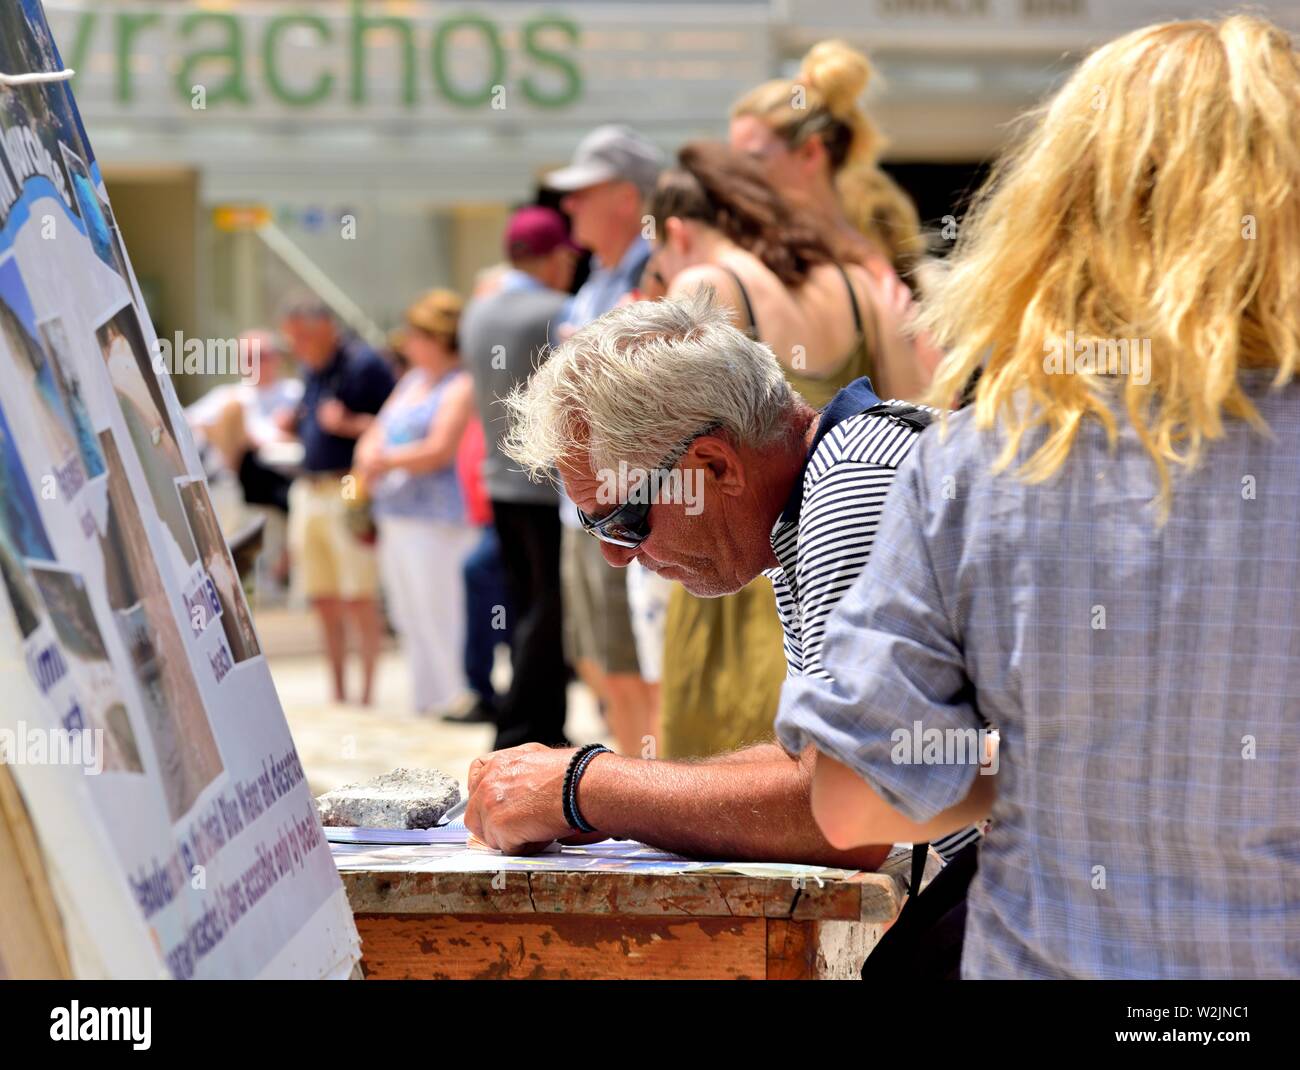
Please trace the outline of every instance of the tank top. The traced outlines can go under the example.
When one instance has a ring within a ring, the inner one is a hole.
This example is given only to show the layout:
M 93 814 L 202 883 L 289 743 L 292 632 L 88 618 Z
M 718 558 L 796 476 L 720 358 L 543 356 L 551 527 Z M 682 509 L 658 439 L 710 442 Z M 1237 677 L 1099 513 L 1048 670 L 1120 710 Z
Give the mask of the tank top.
M 393 469 L 385 473 L 370 486 L 374 515 L 466 523 L 466 511 L 454 460 L 444 467 L 431 472 L 417 474 L 403 469 Z M 466 372 L 457 370 L 445 375 L 423 397 L 413 398 L 413 392 L 425 381 L 423 371 L 411 370 L 397 386 L 393 399 L 379 417 L 386 447 L 401 446 L 424 440 L 445 399 L 447 388 Z
M 872 349 L 868 344 L 862 315 L 852 283 L 842 265 L 835 263 L 835 267 L 844 281 L 850 301 L 856 332 L 856 341 L 852 350 L 836 371 L 828 377 L 814 377 L 782 365 L 787 382 L 810 404 L 820 410 L 845 386 L 863 376 L 870 378 L 874 371 Z M 737 272 L 729 267 L 723 266 L 735 283 L 740 293 L 747 319 L 745 333 L 754 340 L 759 341 L 753 307 L 749 294 Z

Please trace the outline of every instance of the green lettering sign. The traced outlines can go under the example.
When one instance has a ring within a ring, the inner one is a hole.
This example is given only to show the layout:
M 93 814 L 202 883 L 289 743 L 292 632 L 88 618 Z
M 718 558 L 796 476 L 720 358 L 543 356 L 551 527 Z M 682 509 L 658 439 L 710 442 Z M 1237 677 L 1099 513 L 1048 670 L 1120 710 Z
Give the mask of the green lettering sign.
M 116 19 L 116 73 L 116 96 L 119 102 L 128 103 L 132 100 L 133 92 L 131 57 L 136 35 L 145 28 L 161 22 L 160 14 L 150 12 L 142 14 L 120 13 Z M 183 94 L 188 98 L 190 90 L 187 86 Z
M 366 0 L 351 0 L 345 27 L 342 19 L 301 11 L 254 19 L 251 28 L 258 40 L 265 91 L 276 101 L 292 108 L 309 108 L 328 100 L 346 78 L 348 100 L 357 107 L 370 105 L 366 46 L 379 34 L 395 40 L 401 59 L 401 106 L 414 109 L 420 100 L 420 55 L 426 25 L 431 30 L 429 60 L 436 96 L 459 108 L 483 107 L 493 101 L 495 87 L 505 85 L 512 74 L 524 101 L 549 110 L 573 104 L 581 96 L 583 81 L 576 54 L 581 38 L 580 26 L 560 14 L 544 14 L 519 25 L 519 51 L 508 55 L 498 23 L 471 12 L 430 23 L 392 14 L 367 15 Z M 154 10 L 115 12 L 102 21 L 97 10 L 80 10 L 67 54 L 75 70 L 91 69 L 97 27 L 111 20 L 114 57 L 114 100 L 124 106 L 135 101 L 134 61 L 143 33 L 158 30 L 162 38 L 149 42 L 153 56 L 181 55 L 172 86 L 178 97 L 192 105 L 200 85 L 205 107 L 226 103 L 247 106 L 255 96 L 245 64 L 246 14 L 200 10 L 181 16 L 161 7 Z M 282 55 L 285 35 L 295 29 L 307 30 L 320 43 L 320 66 L 313 75 L 286 68 Z M 467 85 L 453 77 L 452 56 L 481 55 L 485 61 L 481 84 Z M 346 55 L 347 73 L 339 65 Z
M 494 86 L 504 84 L 506 59 L 495 25 L 483 17 L 467 14 L 450 19 L 440 24 L 435 34 L 432 55 L 434 77 L 441 93 L 450 102 L 463 107 L 472 107 L 488 103 L 492 97 Z M 448 77 L 446 58 L 452 35 L 461 30 L 475 30 L 482 36 L 490 57 L 490 69 L 481 89 L 476 92 L 462 90 Z
M 549 16 L 526 22 L 523 32 L 524 51 L 541 65 L 552 67 L 559 71 L 564 80 L 564 87 L 556 92 L 546 93 L 539 89 L 531 76 L 525 76 L 521 82 L 525 99 L 544 107 L 557 108 L 571 104 L 578 98 L 581 86 L 581 75 L 576 64 L 568 56 L 545 47 L 542 36 L 546 31 L 556 31 L 566 37 L 569 46 L 576 46 L 581 32 L 575 22 L 559 16 Z
M 352 0 L 351 9 L 351 99 L 354 104 L 365 104 L 366 77 L 365 46 L 366 34 L 372 30 L 392 30 L 401 38 L 403 75 L 402 80 L 402 97 L 404 105 L 411 106 L 416 103 L 416 51 L 412 25 L 409 20 L 398 16 L 371 17 L 364 14 L 362 0 Z
M 201 85 L 205 88 L 206 103 L 210 105 L 229 100 L 246 105 L 250 99 L 245 81 L 242 26 L 234 15 L 211 12 L 195 12 L 183 19 L 179 28 L 181 36 L 188 40 L 199 27 L 210 25 L 225 30 L 225 45 L 194 51 L 186 54 L 177 73 L 176 80 L 177 93 L 189 99 L 195 86 Z M 220 85 L 212 86 L 205 80 L 195 76 L 196 70 L 214 61 L 227 63 L 229 67 L 227 77 Z
M 330 41 L 332 36 L 330 26 L 323 18 L 305 14 L 295 14 L 275 17 L 268 22 L 264 35 L 262 51 L 263 67 L 268 86 L 273 96 L 290 106 L 303 107 L 312 105 L 326 98 L 334 86 L 334 75 L 322 72 L 312 87 L 304 90 L 294 90 L 286 85 L 279 75 L 277 46 L 281 35 L 291 27 L 302 26 L 314 30 L 323 43 Z

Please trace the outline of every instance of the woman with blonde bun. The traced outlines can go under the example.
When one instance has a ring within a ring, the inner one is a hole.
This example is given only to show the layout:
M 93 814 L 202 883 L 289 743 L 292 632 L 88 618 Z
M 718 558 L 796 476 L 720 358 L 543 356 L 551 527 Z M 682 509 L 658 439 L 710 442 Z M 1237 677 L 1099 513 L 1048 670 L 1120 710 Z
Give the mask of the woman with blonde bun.
M 733 107 L 730 130 L 731 146 L 762 161 L 769 180 L 793 203 L 863 259 L 883 254 L 900 273 L 907 274 L 924 250 L 916 208 L 904 191 L 877 166 L 886 141 L 858 102 L 873 73 L 868 59 L 842 41 L 829 39 L 814 46 L 805 57 L 795 80 L 771 79 L 742 96 Z
M 832 845 L 924 840 L 991 817 L 969 893 L 962 978 L 1248 979 L 1300 977 L 1300 792 L 1300 67 L 1289 33 L 1258 17 L 1240 16 L 1149 25 L 1092 53 L 1045 106 L 978 196 L 942 277 L 926 290 L 927 320 L 950 350 L 933 387 L 945 401 L 981 369 L 973 403 L 921 437 L 890 492 L 868 566 L 825 629 L 822 679 L 792 678 L 784 692 L 777 733 L 787 752 L 819 748 L 811 795 L 814 818 Z M 915 725 L 917 739 L 997 736 L 947 766 L 890 752 L 891 730 Z
M 879 314 L 886 336 L 907 343 L 907 351 L 895 355 L 897 359 L 917 362 L 926 381 L 943 355 L 926 336 L 913 330 L 915 307 L 907 286 L 900 280 L 914 275 L 925 249 L 916 209 L 908 195 L 877 165 L 886 141 L 859 102 L 873 71 L 867 58 L 841 40 L 826 40 L 815 45 L 804 58 L 797 78 L 770 80 L 745 94 L 733 105 L 729 135 L 730 147 L 759 161 L 768 180 L 808 224 L 832 237 L 838 256 L 859 262 L 871 274 L 871 303 Z

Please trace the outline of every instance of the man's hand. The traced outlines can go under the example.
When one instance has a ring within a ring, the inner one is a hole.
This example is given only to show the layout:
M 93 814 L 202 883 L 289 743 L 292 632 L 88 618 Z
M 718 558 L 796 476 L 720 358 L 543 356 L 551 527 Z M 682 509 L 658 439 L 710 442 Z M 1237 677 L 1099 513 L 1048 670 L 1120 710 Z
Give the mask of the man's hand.
M 276 411 L 272 418 L 273 423 L 284 436 L 296 436 L 300 415 L 297 406 L 289 406 Z
M 568 825 L 563 814 L 562 793 L 565 774 L 575 749 L 552 749 L 537 743 L 529 743 L 476 758 L 471 764 L 468 777 L 468 800 L 464 818 L 467 828 L 488 846 L 507 854 L 529 854 L 542 849 L 553 841 L 581 835 Z
M 339 437 L 359 439 L 375 424 L 376 417 L 369 413 L 353 411 L 337 399 L 328 399 L 319 405 L 316 412 L 318 425 L 325 431 Z

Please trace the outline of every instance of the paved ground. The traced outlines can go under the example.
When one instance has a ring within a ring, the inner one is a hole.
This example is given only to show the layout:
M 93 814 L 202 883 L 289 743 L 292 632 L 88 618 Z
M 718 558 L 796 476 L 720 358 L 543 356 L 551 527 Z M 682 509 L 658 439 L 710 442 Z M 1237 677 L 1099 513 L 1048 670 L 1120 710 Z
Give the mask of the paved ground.
M 380 774 L 398 766 L 433 767 L 456 777 L 463 785 L 470 760 L 490 748 L 494 732 L 489 725 L 456 725 L 417 715 L 412 711 L 405 660 L 393 643 L 382 656 L 373 708 L 331 703 L 328 669 L 320 648 L 315 622 L 309 613 L 283 609 L 268 609 L 257 612 L 257 626 L 287 719 L 314 794 Z M 579 684 L 571 686 L 567 735 L 576 742 L 609 741 L 589 690 Z M 498 681 L 502 686 L 508 679 L 508 667 L 499 664 Z

